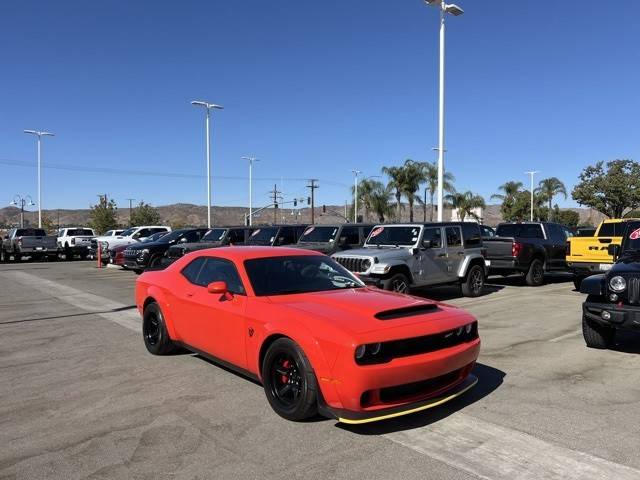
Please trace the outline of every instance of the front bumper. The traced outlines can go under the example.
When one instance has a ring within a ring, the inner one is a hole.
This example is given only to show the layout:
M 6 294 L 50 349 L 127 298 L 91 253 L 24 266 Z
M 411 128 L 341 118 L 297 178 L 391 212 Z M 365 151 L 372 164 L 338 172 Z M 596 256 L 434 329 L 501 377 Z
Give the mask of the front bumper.
M 128 268 L 133 269 L 143 269 L 147 267 L 148 259 L 148 255 L 139 256 L 133 257 L 125 256 L 124 258 L 123 265 Z
M 478 380 L 475 375 L 470 374 L 466 378 L 450 389 L 443 393 L 434 397 L 401 406 L 373 412 L 352 411 L 336 409 L 330 409 L 331 413 L 339 422 L 347 424 L 361 424 L 385 420 L 415 413 L 439 406 L 460 396 L 477 384 Z
M 586 318 L 594 322 L 604 326 L 613 327 L 617 329 L 634 330 L 640 330 L 640 306 L 624 305 L 620 305 L 612 303 L 583 302 L 583 313 Z M 609 312 L 610 318 L 606 320 L 602 318 L 602 311 Z

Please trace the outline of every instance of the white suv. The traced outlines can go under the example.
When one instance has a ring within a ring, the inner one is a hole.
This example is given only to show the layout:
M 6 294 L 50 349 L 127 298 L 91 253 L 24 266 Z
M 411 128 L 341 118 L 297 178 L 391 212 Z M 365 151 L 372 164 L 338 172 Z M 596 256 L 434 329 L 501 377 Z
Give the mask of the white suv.
M 144 240 L 146 238 L 156 233 L 163 232 L 171 232 L 171 227 L 167 226 L 140 226 L 138 227 L 133 227 L 126 230 L 119 235 L 115 236 L 102 236 L 95 238 L 104 255 L 109 249 L 122 245 L 127 245 Z

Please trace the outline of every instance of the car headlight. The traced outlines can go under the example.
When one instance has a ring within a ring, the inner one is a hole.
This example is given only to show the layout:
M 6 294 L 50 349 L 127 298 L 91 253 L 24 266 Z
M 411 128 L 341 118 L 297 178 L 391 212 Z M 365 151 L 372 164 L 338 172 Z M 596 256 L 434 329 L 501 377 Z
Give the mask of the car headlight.
M 149 254 L 150 250 L 147 248 L 145 248 L 141 250 L 141 255 L 144 255 Z
M 610 289 L 618 293 L 624 291 L 626 288 L 626 281 L 623 277 L 619 276 L 614 276 L 614 277 L 610 279 L 609 284 Z
M 370 344 L 359 345 L 355 350 L 355 358 L 357 363 L 367 363 L 372 360 L 376 360 L 373 358 L 379 356 L 382 350 L 382 343 L 374 343 Z
M 388 265 L 383 265 L 375 264 L 372 270 L 372 273 L 381 274 L 385 274 L 389 272 L 392 266 Z
M 362 269 L 367 270 L 371 267 L 371 260 L 369 259 L 365 259 L 362 263 Z

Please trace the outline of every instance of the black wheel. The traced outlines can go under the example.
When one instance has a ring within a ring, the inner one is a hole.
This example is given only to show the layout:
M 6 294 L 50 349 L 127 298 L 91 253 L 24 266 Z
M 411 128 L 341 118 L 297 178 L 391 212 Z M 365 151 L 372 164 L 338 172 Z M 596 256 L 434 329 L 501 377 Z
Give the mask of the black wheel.
M 155 355 L 165 355 L 170 353 L 174 350 L 174 346 L 168 334 L 161 310 L 157 303 L 151 303 L 144 309 L 142 331 L 143 329 L 143 337 L 145 346 L 149 352 Z
M 10 262 L 11 258 L 8 252 L 7 253 L 4 249 L 0 249 L 0 262 Z
M 575 275 L 573 281 L 575 289 L 575 290 L 580 291 L 581 285 L 583 281 L 586 277 Z
M 528 271 L 525 277 L 526 284 L 530 286 L 539 286 L 543 285 L 544 281 L 544 266 L 542 261 L 538 259 L 534 259 L 531 263 Z
M 615 333 L 615 329 L 597 324 L 591 321 L 583 315 L 582 324 L 583 337 L 584 337 L 587 347 L 599 349 L 608 349 L 613 343 Z
M 143 273 L 145 271 L 141 269 L 132 269 L 136 275 L 139 275 Z
M 267 351 L 262 364 L 262 376 L 266 396 L 273 410 L 283 418 L 294 421 L 299 421 L 307 419 L 317 414 L 317 396 L 318 388 L 316 378 L 310 363 L 305 354 L 295 342 L 288 338 L 280 338 L 273 343 Z
M 465 297 L 478 297 L 483 293 L 485 277 L 483 268 L 479 265 L 474 265 L 469 270 L 466 278 L 461 285 L 462 293 Z
M 408 294 L 410 289 L 410 284 L 409 280 L 406 275 L 400 273 L 396 273 L 389 278 L 382 281 L 382 286 L 384 290 L 394 291 L 401 293 Z
M 71 249 L 68 244 L 65 244 L 64 251 L 63 251 L 65 258 L 66 261 L 69 261 L 73 259 L 73 255 Z
M 152 257 L 151 259 L 148 266 L 151 267 L 157 267 L 161 265 L 162 265 L 163 257 L 159 255 Z

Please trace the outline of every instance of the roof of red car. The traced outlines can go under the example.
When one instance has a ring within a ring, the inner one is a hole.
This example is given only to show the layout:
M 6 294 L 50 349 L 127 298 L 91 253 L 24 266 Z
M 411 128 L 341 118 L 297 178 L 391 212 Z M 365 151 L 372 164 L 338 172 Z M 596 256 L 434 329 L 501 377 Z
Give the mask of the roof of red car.
M 314 251 L 296 248 L 286 247 L 252 246 L 231 246 L 227 247 L 221 247 L 196 251 L 195 253 L 200 255 L 205 254 L 210 254 L 219 257 L 239 261 L 256 258 L 263 258 L 281 256 L 317 256 L 322 254 Z

